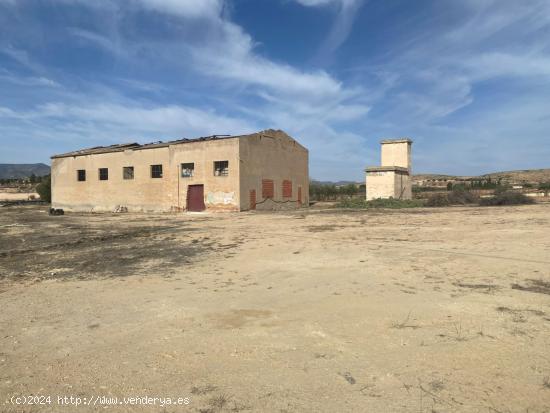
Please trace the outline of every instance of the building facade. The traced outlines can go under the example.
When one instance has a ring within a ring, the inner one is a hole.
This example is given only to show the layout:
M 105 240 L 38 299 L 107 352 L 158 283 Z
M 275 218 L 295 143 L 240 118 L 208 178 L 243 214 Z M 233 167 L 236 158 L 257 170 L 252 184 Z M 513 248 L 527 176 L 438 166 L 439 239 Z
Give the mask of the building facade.
M 52 178 L 52 207 L 72 211 L 104 212 L 113 211 L 227 211 L 266 210 L 298 208 L 309 205 L 308 150 L 287 134 L 278 130 L 268 130 L 252 134 L 239 136 L 216 136 L 140 145 L 135 143 L 92 148 L 53 156 L 51 168 Z
M 404 139 L 393 139 L 381 141 L 381 166 L 369 167 L 366 168 L 366 199 L 370 200 L 382 198 L 407 199 L 412 199 L 412 171 L 411 158 L 412 140 L 406 138 Z

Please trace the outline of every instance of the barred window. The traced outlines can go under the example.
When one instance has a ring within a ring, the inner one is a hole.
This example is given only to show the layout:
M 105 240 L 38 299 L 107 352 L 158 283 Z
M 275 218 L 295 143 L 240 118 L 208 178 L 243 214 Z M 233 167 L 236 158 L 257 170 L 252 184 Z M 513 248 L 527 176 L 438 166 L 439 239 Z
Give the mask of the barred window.
M 162 178 L 163 176 L 163 166 L 161 165 L 151 165 L 151 178 Z
M 134 178 L 134 168 L 133 166 L 129 166 L 127 167 L 123 167 L 123 179 L 126 180 L 133 180 Z
M 215 161 L 214 164 L 214 176 L 228 176 L 228 166 L 229 162 L 227 161 Z
M 181 166 L 181 176 L 185 178 L 186 177 L 193 177 L 194 175 L 194 163 L 182 163 Z
M 86 181 L 86 171 L 84 170 L 77 170 L 77 180 L 83 182 L 81 181 Z

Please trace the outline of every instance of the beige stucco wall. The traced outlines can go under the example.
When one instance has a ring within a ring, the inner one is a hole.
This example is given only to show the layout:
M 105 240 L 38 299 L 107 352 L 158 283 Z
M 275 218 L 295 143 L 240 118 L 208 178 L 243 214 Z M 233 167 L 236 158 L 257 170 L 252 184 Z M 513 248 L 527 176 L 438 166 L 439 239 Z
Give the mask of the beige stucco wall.
M 241 191 L 241 210 L 250 210 L 250 190 L 256 190 L 257 210 L 272 209 L 287 209 L 299 207 L 298 198 L 298 188 L 301 187 L 301 206 L 306 208 L 309 204 L 309 184 L 308 151 L 291 137 L 280 131 L 269 131 L 265 134 L 259 133 L 241 141 L 240 153 L 241 167 L 240 183 Z M 262 179 L 270 179 L 274 181 L 274 200 L 263 200 L 262 195 Z M 283 199 L 282 187 L 283 180 L 290 180 L 292 184 L 292 197 Z
M 169 211 L 186 210 L 188 185 L 204 184 L 204 197 L 206 209 L 213 211 L 230 211 L 249 210 L 249 189 L 256 189 L 257 201 L 262 201 L 261 179 L 274 179 L 275 202 L 269 201 L 258 205 L 258 209 L 277 209 L 297 206 L 298 187 L 302 186 L 302 205 L 307 207 L 309 199 L 308 151 L 283 132 L 271 131 L 269 136 L 260 133 L 246 136 L 175 144 L 167 146 L 147 149 L 131 149 L 120 152 L 52 158 L 52 206 L 70 211 L 106 212 L 114 210 L 121 206 L 130 211 Z M 229 161 L 229 176 L 214 176 L 214 161 Z M 282 198 L 282 182 L 285 178 L 292 181 L 292 197 L 287 200 Z M 181 163 L 194 163 L 194 177 L 181 177 Z M 156 164 L 163 164 L 163 178 L 151 178 L 150 167 Z M 125 166 L 134 166 L 134 180 L 123 180 L 123 170 Z M 109 168 L 109 179 L 104 181 L 99 180 L 99 168 Z M 86 170 L 86 182 L 77 181 L 77 172 L 80 168 Z
M 164 177 L 168 175 L 170 168 L 168 164 L 169 156 L 169 147 L 144 150 L 117 152 L 52 159 L 52 207 L 61 208 L 71 211 L 112 211 L 119 205 L 126 206 L 129 210 L 140 211 L 151 211 L 168 210 L 176 202 L 175 195 L 170 189 L 166 178 L 154 179 L 150 177 L 150 165 L 157 164 L 163 164 Z M 122 171 L 124 166 L 134 166 L 134 180 L 123 180 Z M 99 181 L 98 168 L 109 168 L 109 179 L 105 181 Z M 77 172 L 80 168 L 86 170 L 86 181 L 81 182 L 77 181 Z
M 394 173 L 395 185 L 395 193 L 394 198 L 399 199 L 412 199 L 412 182 L 409 175 L 405 173 L 399 172 Z
M 412 172 L 411 161 L 411 154 L 412 142 L 408 139 L 396 139 L 394 140 L 385 140 L 381 142 L 381 167 L 375 167 L 367 168 L 366 179 L 366 196 L 367 200 L 371 200 L 381 198 L 412 199 L 412 182 L 410 177 Z M 406 170 L 400 170 L 394 167 L 405 168 Z
M 187 190 L 189 185 L 204 184 L 205 207 L 210 210 L 239 211 L 239 176 L 240 172 L 239 153 L 239 138 L 233 138 L 189 143 L 171 146 L 170 159 L 176 173 L 172 174 L 173 186 L 179 194 L 178 201 L 179 208 L 186 208 Z M 214 176 L 214 161 L 229 161 L 229 176 Z M 181 163 L 194 163 L 194 177 L 181 177 Z
M 366 183 L 366 196 L 367 200 L 371 200 L 381 198 L 386 198 L 395 197 L 395 171 L 380 171 L 378 172 L 367 172 Z
M 134 150 L 52 159 L 52 207 L 74 211 L 113 211 L 119 206 L 124 206 L 130 211 L 168 211 L 186 208 L 187 186 L 191 184 L 204 184 L 205 205 L 208 209 L 239 210 L 238 184 L 239 180 L 239 166 L 238 155 L 239 139 L 225 139 L 167 146 L 159 148 Z M 213 161 L 229 160 L 229 175 L 225 177 L 214 176 Z M 192 161 L 195 165 L 194 177 L 190 178 L 181 178 L 180 165 Z M 163 178 L 151 178 L 150 167 L 155 164 L 163 164 Z M 134 180 L 123 180 L 123 166 L 134 166 Z M 109 168 L 109 179 L 105 181 L 99 180 L 99 168 Z M 86 181 L 80 183 L 77 179 L 77 172 L 80 168 L 86 170 Z
M 366 199 L 371 200 L 381 198 L 412 199 L 412 190 L 410 176 L 404 172 L 396 171 L 380 171 L 372 172 L 368 171 L 366 175 Z
M 381 145 L 381 166 L 398 166 L 406 168 L 411 172 L 411 143 L 405 142 L 392 142 L 384 143 L 384 141 Z

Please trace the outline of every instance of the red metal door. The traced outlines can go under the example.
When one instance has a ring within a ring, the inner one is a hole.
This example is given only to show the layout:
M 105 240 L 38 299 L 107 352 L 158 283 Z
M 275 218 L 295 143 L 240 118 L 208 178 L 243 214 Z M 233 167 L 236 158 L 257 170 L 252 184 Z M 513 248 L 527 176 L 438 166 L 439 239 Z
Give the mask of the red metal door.
M 255 189 L 251 190 L 250 191 L 250 210 L 255 210 L 256 208 L 256 193 Z
M 204 197 L 204 185 L 189 185 L 187 189 L 187 210 L 190 211 L 196 211 L 196 212 L 205 210 Z

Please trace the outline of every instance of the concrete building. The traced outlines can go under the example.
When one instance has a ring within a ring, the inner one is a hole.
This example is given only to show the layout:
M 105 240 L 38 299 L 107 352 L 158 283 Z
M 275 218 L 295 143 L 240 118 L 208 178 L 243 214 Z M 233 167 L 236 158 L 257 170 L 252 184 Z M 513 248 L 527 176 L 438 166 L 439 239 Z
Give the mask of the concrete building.
M 366 199 L 371 200 L 381 198 L 412 199 L 411 158 L 411 154 L 412 140 L 406 139 L 393 139 L 381 141 L 381 166 L 371 167 L 366 167 Z
M 309 204 L 308 150 L 284 132 L 277 130 L 267 130 L 253 134 L 240 136 L 216 136 L 194 139 L 186 139 L 142 145 L 134 143 L 91 148 L 53 156 L 51 168 L 52 180 L 52 207 L 72 211 L 200 211 L 204 210 L 221 211 L 241 211 L 259 209 L 298 208 Z

